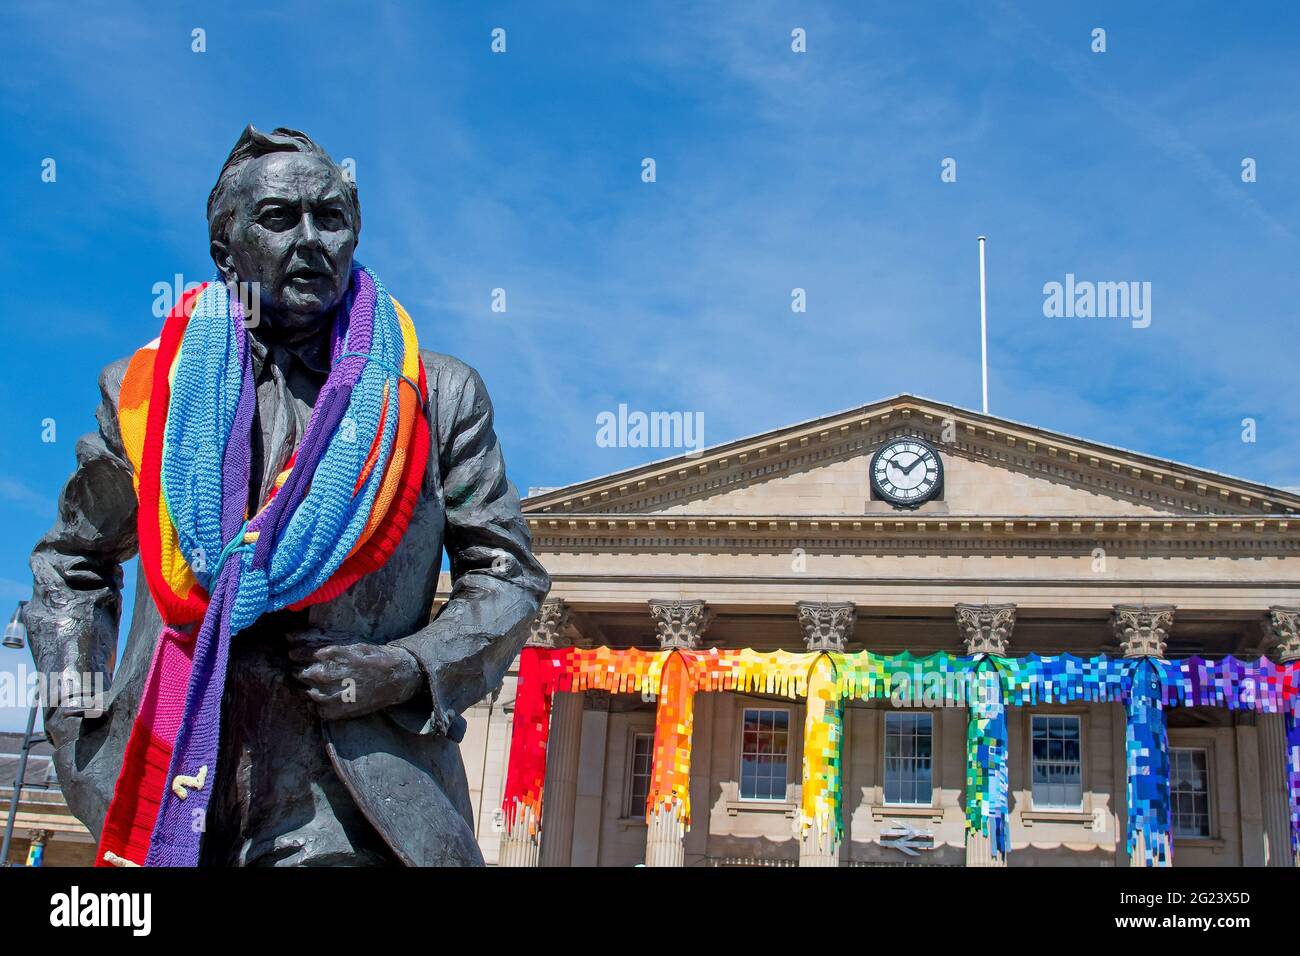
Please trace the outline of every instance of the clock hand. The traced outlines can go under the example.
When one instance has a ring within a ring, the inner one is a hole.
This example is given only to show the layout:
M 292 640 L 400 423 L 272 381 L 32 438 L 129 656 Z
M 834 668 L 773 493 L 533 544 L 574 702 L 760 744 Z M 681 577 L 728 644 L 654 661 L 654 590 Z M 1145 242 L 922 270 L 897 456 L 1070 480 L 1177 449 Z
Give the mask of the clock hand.
M 916 466 L 918 464 L 924 460 L 921 456 L 917 456 L 911 464 L 905 468 L 907 474 L 910 475 L 911 472 Z

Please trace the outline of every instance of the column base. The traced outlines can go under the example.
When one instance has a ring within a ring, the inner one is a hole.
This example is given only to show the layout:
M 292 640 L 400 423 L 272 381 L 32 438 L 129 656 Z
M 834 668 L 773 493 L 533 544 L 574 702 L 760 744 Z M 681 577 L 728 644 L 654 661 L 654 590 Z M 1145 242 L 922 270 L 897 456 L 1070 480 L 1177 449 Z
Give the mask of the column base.
M 517 867 L 538 867 L 540 856 L 540 836 L 532 809 L 527 806 L 517 806 L 513 824 L 507 828 L 501 839 L 498 860 L 498 866 Z
M 799 867 L 838 867 L 840 863 L 840 843 L 835 834 L 819 832 L 815 827 L 811 827 L 800 839 Z
M 985 833 L 966 830 L 966 867 L 1005 867 L 1007 863 L 1007 857 L 1005 853 L 995 853 L 991 838 Z
M 1162 868 L 1172 866 L 1172 853 L 1168 847 L 1162 856 L 1154 860 L 1148 860 L 1146 834 L 1140 831 L 1135 836 L 1133 851 L 1130 855 L 1130 867 L 1141 868 Z
M 685 828 L 675 806 L 666 807 L 660 806 L 652 814 L 648 823 L 645 863 L 646 867 L 684 867 L 684 842 Z

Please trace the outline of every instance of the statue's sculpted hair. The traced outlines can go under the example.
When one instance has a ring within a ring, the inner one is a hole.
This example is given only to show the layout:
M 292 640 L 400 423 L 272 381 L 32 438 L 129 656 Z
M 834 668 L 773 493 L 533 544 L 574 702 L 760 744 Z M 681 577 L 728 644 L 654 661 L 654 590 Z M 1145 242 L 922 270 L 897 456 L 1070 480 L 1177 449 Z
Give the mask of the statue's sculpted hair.
M 276 152 L 300 152 L 312 155 L 337 169 L 346 187 L 353 211 L 353 227 L 359 230 L 360 206 L 356 184 L 311 137 L 300 131 L 287 128 L 277 128 L 268 134 L 258 130 L 250 124 L 242 133 L 226 159 L 208 199 L 207 208 L 210 242 L 222 237 L 234 213 L 230 189 L 240 166 L 249 161 Z

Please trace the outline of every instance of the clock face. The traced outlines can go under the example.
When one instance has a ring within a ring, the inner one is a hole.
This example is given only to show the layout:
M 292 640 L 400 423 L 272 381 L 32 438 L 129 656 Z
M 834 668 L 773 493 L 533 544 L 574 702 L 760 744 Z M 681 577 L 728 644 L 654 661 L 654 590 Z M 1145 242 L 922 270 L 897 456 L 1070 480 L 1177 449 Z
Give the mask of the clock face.
M 917 439 L 903 438 L 888 442 L 875 453 L 871 463 L 871 484 L 879 497 L 896 505 L 915 507 L 937 495 L 942 483 L 942 464 L 936 451 L 928 444 Z

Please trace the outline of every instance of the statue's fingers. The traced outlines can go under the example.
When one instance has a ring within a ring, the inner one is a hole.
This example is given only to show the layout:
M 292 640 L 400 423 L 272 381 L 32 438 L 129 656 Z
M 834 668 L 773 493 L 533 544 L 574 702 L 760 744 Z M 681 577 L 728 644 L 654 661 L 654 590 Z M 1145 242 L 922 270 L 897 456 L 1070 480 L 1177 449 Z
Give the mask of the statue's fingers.
M 294 670 L 294 675 L 296 679 L 308 683 L 315 683 L 320 681 L 323 677 L 323 671 L 319 664 L 311 664 L 311 665 L 299 667 Z
M 299 669 L 295 675 L 303 683 L 322 688 L 327 688 L 338 684 L 337 670 L 326 663 L 317 662 L 307 667 Z
M 307 696 L 314 702 L 320 705 L 326 705 L 331 704 L 339 700 L 340 694 L 338 690 L 334 690 L 324 691 L 315 687 L 310 687 L 307 692 Z
M 356 708 L 356 704 L 347 700 L 341 693 L 322 693 L 318 691 L 310 691 L 309 696 L 316 705 L 320 716 L 325 719 L 338 719 L 350 716 Z
M 305 645 L 292 647 L 287 653 L 292 661 L 305 664 L 313 663 L 325 665 L 337 665 L 350 659 L 352 654 L 348 647 L 329 644 Z

